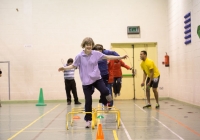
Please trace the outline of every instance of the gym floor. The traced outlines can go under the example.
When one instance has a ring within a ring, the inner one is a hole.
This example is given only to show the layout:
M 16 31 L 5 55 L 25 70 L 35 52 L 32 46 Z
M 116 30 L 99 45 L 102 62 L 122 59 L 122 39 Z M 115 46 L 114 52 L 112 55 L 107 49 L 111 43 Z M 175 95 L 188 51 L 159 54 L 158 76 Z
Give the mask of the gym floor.
M 101 114 L 104 118 L 97 120 L 102 124 L 102 128 L 105 140 L 180 140 L 200 140 L 200 107 L 195 106 L 170 99 L 162 99 L 160 102 L 160 109 L 156 110 L 155 107 L 155 101 L 152 99 L 152 107 L 144 109 L 141 107 L 145 105 L 145 100 L 123 100 L 114 102 L 116 108 L 120 109 L 121 115 L 121 124 L 119 130 L 115 121 L 116 117 L 115 114 L 108 113 L 104 114 Z M 84 114 L 76 114 L 81 118 L 74 120 L 73 127 L 69 126 L 69 130 L 66 129 L 66 114 L 71 111 L 72 108 L 77 107 L 81 107 L 85 106 L 83 100 L 81 105 L 74 105 L 73 103 L 69 105 L 65 102 L 46 103 L 48 106 L 36 106 L 36 103 L 1 103 L 2 107 L 0 109 L 0 140 L 48 140 L 80 140 L 96 140 L 97 128 L 93 129 L 92 128 L 86 129 L 85 127 Z M 96 107 L 100 104 L 96 101 L 93 102 L 93 107 Z

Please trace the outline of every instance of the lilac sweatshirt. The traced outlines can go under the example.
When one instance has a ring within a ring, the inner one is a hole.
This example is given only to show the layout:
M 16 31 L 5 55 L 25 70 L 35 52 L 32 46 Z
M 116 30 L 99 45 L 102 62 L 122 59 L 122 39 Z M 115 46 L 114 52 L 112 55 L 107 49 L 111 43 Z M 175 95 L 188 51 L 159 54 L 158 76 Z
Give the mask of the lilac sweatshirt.
M 98 61 L 102 60 L 102 59 L 105 55 L 103 53 L 96 51 L 92 50 L 91 54 L 88 55 L 87 56 L 83 50 L 80 54 L 77 55 L 73 64 L 73 66 L 74 66 L 79 68 L 79 72 L 82 83 L 82 85 L 89 85 L 100 79 L 101 79 L 100 71 L 99 70 L 98 65 Z

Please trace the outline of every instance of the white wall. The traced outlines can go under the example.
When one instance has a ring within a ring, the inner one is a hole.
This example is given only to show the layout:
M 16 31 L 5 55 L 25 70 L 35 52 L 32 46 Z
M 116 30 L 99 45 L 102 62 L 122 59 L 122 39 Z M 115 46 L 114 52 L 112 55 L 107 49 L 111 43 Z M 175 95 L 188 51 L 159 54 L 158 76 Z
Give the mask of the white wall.
M 129 42 L 133 43 L 138 42 L 158 42 L 158 66 L 161 72 L 161 77 L 160 86 L 164 87 L 164 90 L 160 91 L 160 96 L 168 97 L 168 85 L 166 85 L 168 75 L 163 74 L 169 71 L 160 63 L 163 61 L 165 52 L 168 45 L 167 1 L 165 0 L 83 0 L 26 0 L 0 0 L 0 61 L 10 61 L 11 67 L 11 100 L 38 100 L 39 89 L 43 88 L 45 99 L 66 99 L 65 93 L 63 75 L 63 74 L 56 71 L 61 65 L 61 59 L 67 60 L 70 57 L 74 58 L 81 50 L 80 44 L 85 37 L 89 36 L 93 38 L 95 42 L 103 44 L 105 48 L 109 49 L 111 43 L 124 43 Z M 133 26 L 138 24 L 141 28 L 141 38 L 128 38 L 127 33 L 127 26 Z M 77 70 L 76 77 L 79 98 L 84 98 L 78 72 Z M 1 88 L 1 100 L 8 100 L 8 95 L 7 88 Z M 7 69 L 3 68 L 4 74 L 6 74 Z M 94 97 L 98 98 L 99 94 L 95 94 Z M 24 45 L 31 45 L 31 47 L 24 47 Z M 3 76 L 0 81 L 3 83 Z
M 199 87 L 200 79 L 200 63 L 199 65 L 200 57 L 200 40 L 197 34 L 197 28 L 200 23 L 199 17 L 200 17 L 200 0 L 168 0 L 168 18 L 169 28 L 169 48 L 170 62 L 171 64 L 169 70 L 170 79 L 169 84 L 169 97 L 186 102 L 193 104 L 200 105 L 200 85 Z M 184 45 L 184 15 L 191 12 L 192 39 L 192 43 L 188 45 Z

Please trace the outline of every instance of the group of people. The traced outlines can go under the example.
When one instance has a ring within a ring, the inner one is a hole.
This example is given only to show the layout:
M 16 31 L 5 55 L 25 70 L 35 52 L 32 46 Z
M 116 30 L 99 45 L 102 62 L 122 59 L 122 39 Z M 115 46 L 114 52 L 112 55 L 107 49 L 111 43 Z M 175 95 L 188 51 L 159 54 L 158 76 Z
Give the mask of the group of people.
M 116 97 L 120 95 L 121 86 L 121 82 L 122 74 L 121 67 L 124 67 L 131 70 L 133 69 L 131 68 L 125 64 L 122 60 L 108 60 L 104 59 L 99 61 L 98 62 L 98 67 L 100 71 L 100 74 L 106 86 L 109 90 L 109 92 L 111 95 L 112 97 L 112 88 L 113 86 L 115 97 Z M 93 47 L 93 51 L 94 50 L 98 51 L 106 55 L 120 56 L 119 55 L 119 54 L 114 51 L 104 49 L 102 44 L 97 44 Z M 113 106 L 113 101 L 109 102 L 108 106 L 111 107 Z M 99 103 L 100 102 L 101 103 L 101 95 Z
M 128 57 L 127 55 L 121 56 L 117 53 L 115 51 L 105 50 L 101 44 L 95 44 L 92 38 L 87 37 L 82 41 L 81 45 L 83 49 L 75 58 L 73 63 L 73 59 L 69 59 L 66 66 L 60 67 L 57 71 L 64 71 L 65 83 L 66 92 L 67 96 L 67 102 L 69 106 L 71 103 L 71 98 L 70 91 L 72 90 L 73 95 L 75 104 L 81 104 L 78 99 L 76 88 L 76 84 L 74 78 L 74 70 L 78 68 L 79 70 L 80 78 L 82 82 L 82 86 L 85 97 L 85 112 L 92 112 L 92 94 L 94 93 L 95 87 L 100 93 L 100 98 L 99 102 L 103 104 L 105 110 L 108 110 L 108 106 L 113 106 L 112 89 L 112 84 L 115 96 L 116 97 L 120 95 L 121 84 L 121 80 L 122 76 L 121 67 L 124 67 L 129 70 L 133 69 L 126 65 L 121 59 L 125 59 Z M 143 61 L 141 64 L 141 67 L 144 71 L 144 77 L 141 86 L 143 86 L 147 76 L 148 76 L 146 83 L 147 87 L 153 87 L 153 91 L 157 102 L 156 108 L 159 108 L 158 97 L 157 87 L 159 82 L 159 72 L 152 60 L 148 59 L 146 51 L 142 51 L 140 56 Z M 86 114 L 84 118 L 86 122 L 86 128 L 89 128 L 91 126 L 92 114 Z M 149 107 L 151 106 L 150 101 L 150 90 L 146 92 L 148 103 L 146 106 Z
M 111 95 L 112 97 L 112 87 L 114 90 L 115 97 L 120 96 L 122 76 L 121 66 L 127 69 L 128 70 L 132 70 L 132 68 L 124 63 L 122 60 L 109 60 L 103 59 L 99 61 L 98 62 L 98 69 L 99 67 L 101 77 L 106 86 L 109 90 L 109 92 Z M 70 105 L 71 105 L 71 96 L 70 92 L 72 91 L 72 92 L 74 99 L 74 103 L 77 104 L 81 104 L 78 100 L 77 90 L 76 87 L 76 83 L 74 79 L 74 75 L 75 69 L 71 69 L 69 70 L 65 70 L 64 73 L 65 87 L 67 99 L 67 104 Z M 119 54 L 114 51 L 104 49 L 102 44 L 97 44 L 93 46 L 92 50 L 98 51 L 106 55 L 110 55 L 119 56 Z M 74 59 L 70 58 L 67 60 L 67 64 L 64 64 L 64 67 L 68 66 L 73 64 L 73 60 Z M 113 106 L 113 101 L 112 101 L 108 103 L 108 106 L 111 107 Z M 102 103 L 103 98 L 105 97 L 101 96 L 99 102 Z

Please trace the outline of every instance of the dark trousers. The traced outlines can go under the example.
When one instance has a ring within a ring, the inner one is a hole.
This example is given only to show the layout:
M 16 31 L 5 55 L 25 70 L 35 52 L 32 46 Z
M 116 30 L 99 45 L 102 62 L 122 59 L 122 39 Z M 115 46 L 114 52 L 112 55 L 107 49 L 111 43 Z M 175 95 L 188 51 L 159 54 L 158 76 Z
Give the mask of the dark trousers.
M 108 83 L 109 75 L 108 74 L 106 75 L 101 75 L 101 76 L 106 87 L 108 88 Z M 105 96 L 101 95 L 100 94 L 100 98 L 99 103 L 103 103 L 102 100 L 105 100 Z
M 112 96 L 112 90 L 113 84 L 112 83 L 108 83 L 108 86 L 107 86 L 109 90 L 109 92 Z M 109 102 L 109 107 L 112 107 L 113 105 L 113 100 Z
M 70 92 L 72 91 L 73 97 L 74 97 L 74 101 L 75 103 L 78 102 L 78 98 L 77 94 L 76 83 L 74 79 L 71 80 L 65 79 L 65 87 L 67 99 L 67 102 L 71 102 L 71 96 Z
M 121 89 L 121 84 L 122 78 L 120 77 L 114 77 L 114 81 L 113 86 L 114 94 L 119 94 Z
M 96 81 L 92 84 L 88 85 L 83 85 L 83 90 L 85 97 L 85 112 L 92 112 L 92 95 L 94 91 L 94 87 L 95 88 L 100 91 L 100 93 L 104 98 L 101 99 L 102 103 L 105 105 L 107 104 L 107 100 L 106 100 L 105 96 L 109 95 L 109 91 L 105 85 L 105 84 L 102 79 Z M 85 116 L 85 120 L 87 121 L 91 121 L 92 119 L 92 115 L 90 114 L 86 114 Z

